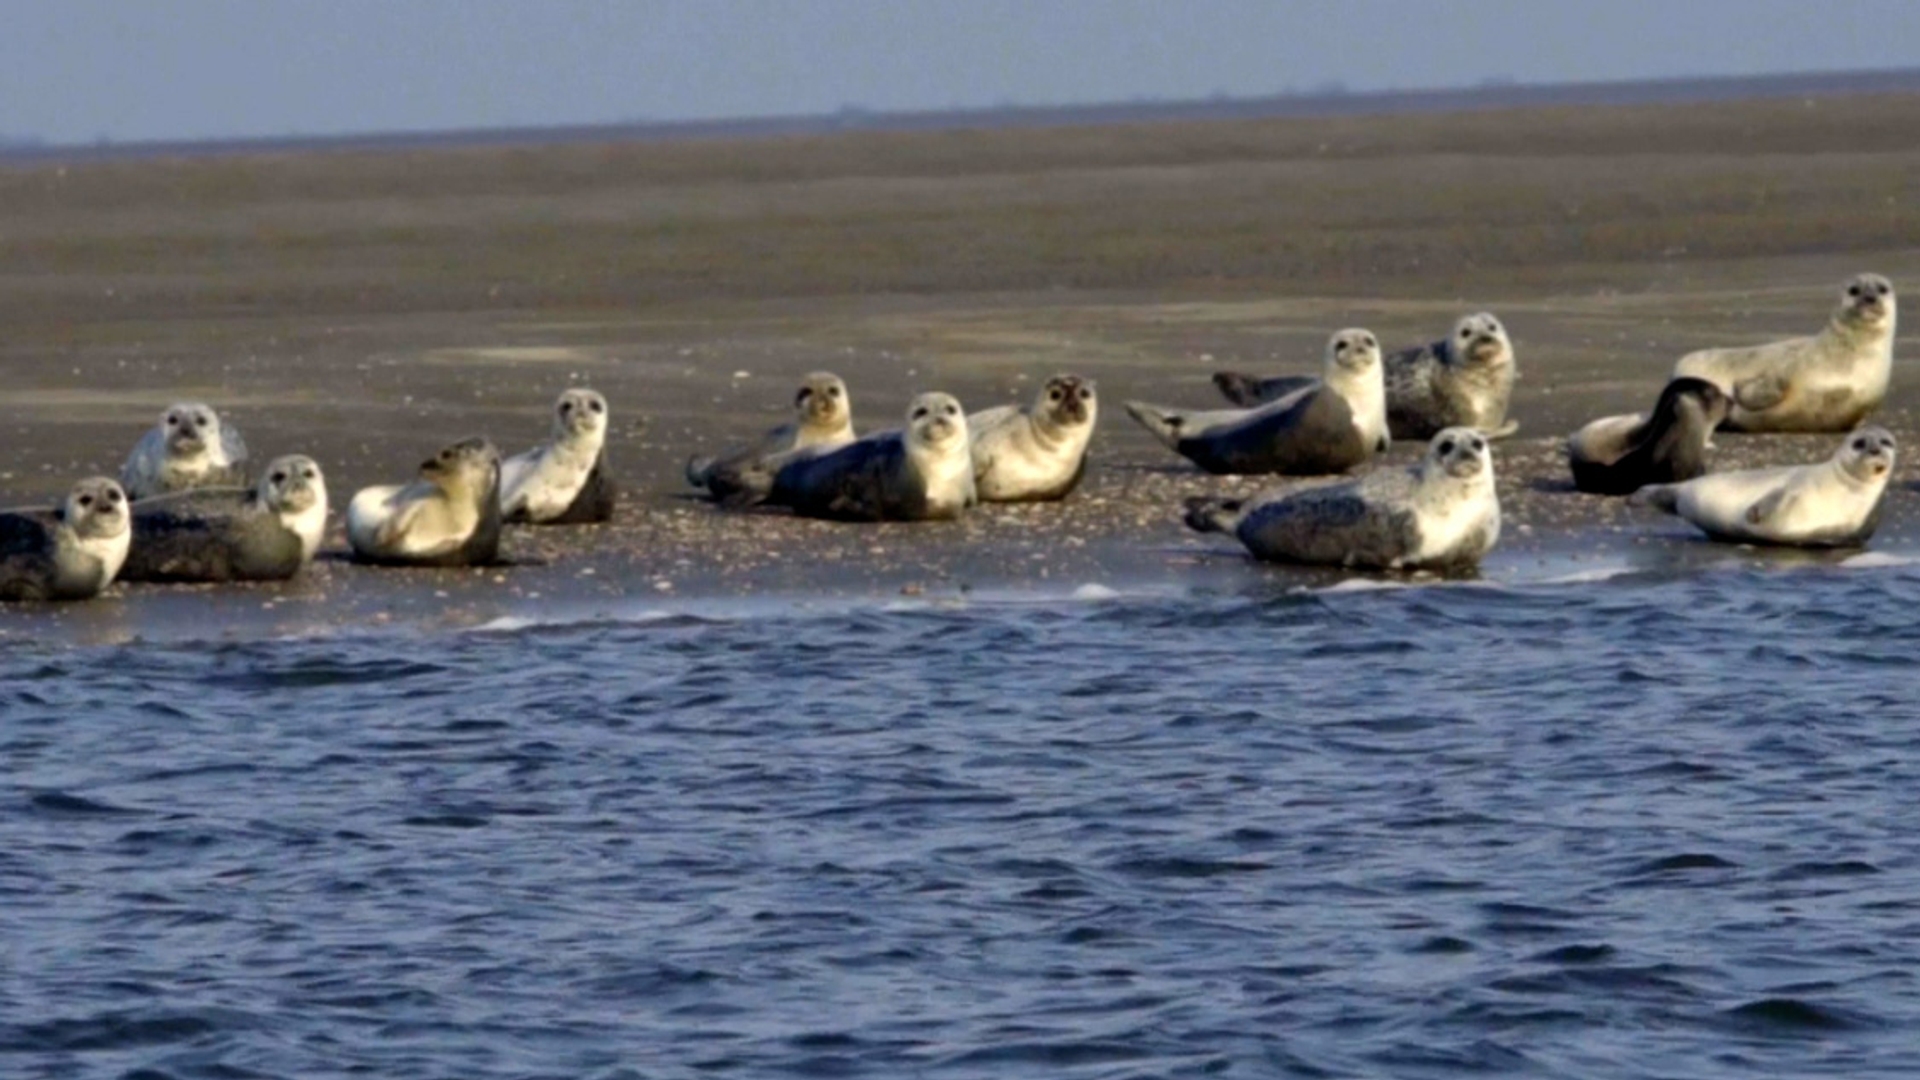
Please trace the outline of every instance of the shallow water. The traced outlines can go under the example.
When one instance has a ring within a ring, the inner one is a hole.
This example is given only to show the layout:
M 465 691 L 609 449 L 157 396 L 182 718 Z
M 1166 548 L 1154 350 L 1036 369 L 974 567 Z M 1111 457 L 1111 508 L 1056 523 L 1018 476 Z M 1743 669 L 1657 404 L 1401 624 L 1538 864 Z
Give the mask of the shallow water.
M 6 650 L 1 654 L 0 1073 L 8 1076 L 755 1077 L 1543 1076 L 1592 1077 L 1911 1076 L 1920 1065 L 1920 709 L 1914 708 L 1920 569 L 1869 562 L 1850 569 L 1731 570 L 1530 585 L 1229 592 L 802 612 L 238 644 Z

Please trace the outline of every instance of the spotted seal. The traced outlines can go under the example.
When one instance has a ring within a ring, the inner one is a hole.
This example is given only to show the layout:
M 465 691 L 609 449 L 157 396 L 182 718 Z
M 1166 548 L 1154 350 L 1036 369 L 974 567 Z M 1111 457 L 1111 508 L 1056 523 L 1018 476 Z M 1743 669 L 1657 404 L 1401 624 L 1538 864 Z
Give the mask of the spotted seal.
M 221 419 L 210 406 L 195 401 L 170 405 L 157 424 L 142 436 L 121 469 L 120 485 L 128 498 L 135 500 L 200 487 L 245 486 L 247 450 L 239 431 Z
M 500 499 L 503 522 L 552 525 L 599 523 L 611 520 L 618 493 L 605 464 L 604 444 L 610 419 L 607 401 L 600 393 L 584 388 L 571 388 L 561 393 L 555 403 L 550 442 L 504 460 L 501 466 Z
M 1848 282 L 1826 327 L 1815 335 L 1748 347 L 1699 350 L 1679 359 L 1673 374 L 1701 378 L 1715 383 L 1736 402 L 1725 428 L 1735 432 L 1845 432 L 1857 425 L 1884 402 L 1890 379 L 1897 320 L 1897 301 L 1891 281 L 1877 274 L 1860 274 Z
M 289 579 L 311 562 L 324 537 L 328 512 L 327 488 L 319 465 L 306 455 L 288 455 L 271 460 L 252 489 L 205 488 L 138 501 L 133 505 L 133 540 L 120 580 L 139 582 L 214 582 Z
M 1638 413 L 1604 418 L 1589 422 L 1567 440 L 1569 463 L 1577 490 L 1604 495 L 1627 495 L 1647 484 L 1674 483 L 1703 475 L 1706 470 L 1706 451 L 1715 428 L 1726 418 L 1733 402 L 1713 383 L 1690 377 L 1673 378 L 1663 390 L 1650 415 Z
M 502 529 L 498 494 L 500 467 L 498 452 L 488 440 L 475 437 L 452 443 L 420 466 L 419 479 L 407 485 L 385 485 L 363 488 L 352 497 L 347 514 L 347 536 L 357 559 L 378 564 L 424 566 L 481 566 L 497 561 Z
M 1421 461 L 1402 468 L 1381 468 L 1360 479 L 1321 485 L 1244 502 L 1214 498 L 1191 498 L 1186 505 L 1185 523 L 1195 531 L 1227 533 L 1239 539 L 1255 557 L 1264 560 L 1382 570 L 1441 570 L 1475 565 L 1498 541 L 1501 520 L 1488 441 L 1477 429 L 1449 428 L 1434 437 Z
M 1716 541 L 1807 547 L 1849 547 L 1864 544 L 1878 527 L 1881 501 L 1896 462 L 1895 438 L 1882 427 L 1868 426 L 1850 433 L 1827 460 L 1812 465 L 1741 470 L 1711 474 L 1680 483 L 1644 486 L 1629 499 L 1632 504 L 1651 507 L 1682 517 Z
M 952 519 L 977 502 L 966 417 L 957 399 L 945 393 L 921 393 L 910 402 L 905 429 L 878 432 L 832 450 L 802 449 L 742 471 L 715 475 L 715 491 L 732 504 L 785 506 L 803 516 L 852 521 L 912 521 Z
M 121 485 L 109 478 L 93 477 L 76 483 L 58 509 L 0 512 L 0 601 L 55 601 L 87 599 L 99 595 L 115 578 L 127 557 L 131 538 L 127 501 Z
M 739 471 L 751 469 L 755 462 L 806 449 L 834 449 L 854 441 L 850 397 L 843 379 L 829 372 L 812 372 L 803 379 L 793 398 L 794 420 L 767 431 L 755 444 L 733 450 L 718 457 L 694 457 L 686 465 L 687 481 L 696 488 L 709 488 L 715 470 Z
M 1312 475 L 1344 472 L 1387 448 L 1389 440 L 1378 340 L 1363 329 L 1346 329 L 1334 334 L 1327 345 L 1321 379 L 1269 404 L 1249 409 L 1193 412 L 1172 410 L 1135 401 L 1125 402 L 1126 411 L 1161 442 L 1209 472 L 1220 474 L 1274 473 Z
M 1087 449 L 1097 418 L 1097 397 L 1093 381 L 1067 373 L 1049 378 L 1029 407 L 1006 405 L 976 412 L 967 417 L 976 492 L 982 502 L 1048 501 L 1064 498 L 1077 486 L 1085 471 Z

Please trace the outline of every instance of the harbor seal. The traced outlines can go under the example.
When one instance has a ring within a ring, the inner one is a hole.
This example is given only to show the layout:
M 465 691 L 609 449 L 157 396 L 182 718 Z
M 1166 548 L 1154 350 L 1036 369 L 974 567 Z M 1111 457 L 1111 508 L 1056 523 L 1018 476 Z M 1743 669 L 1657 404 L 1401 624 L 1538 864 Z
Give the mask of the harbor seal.
M 1881 501 L 1895 465 L 1895 439 L 1884 428 L 1869 426 L 1851 432 L 1827 461 L 1805 466 L 1755 469 L 1710 474 L 1678 484 L 1644 486 L 1629 501 L 1683 517 L 1716 541 L 1808 547 L 1849 547 L 1864 544 L 1877 528 Z
M 1575 487 L 1582 492 L 1605 495 L 1627 495 L 1645 485 L 1681 482 L 1706 473 L 1706 453 L 1713 431 L 1726 417 L 1733 403 L 1714 383 L 1690 377 L 1672 379 L 1663 390 L 1650 415 L 1637 413 L 1603 418 L 1588 423 L 1568 439 L 1567 450 Z
M 740 487 L 729 502 L 786 506 L 803 516 L 852 521 L 909 521 L 953 519 L 977 502 L 966 417 L 957 399 L 945 393 L 924 393 L 914 398 L 908 409 L 906 429 L 874 433 L 833 450 L 803 449 L 755 467 L 760 474 L 777 464 L 769 483 L 748 477 L 743 485 L 731 478 L 722 488 Z
M 296 575 L 315 556 L 325 532 L 329 501 L 322 470 L 311 457 L 289 454 L 272 460 L 252 489 L 205 488 L 136 502 L 133 507 L 133 543 L 119 578 L 139 582 L 208 582 L 285 580 Z
M 1877 274 L 1860 274 L 1847 283 L 1827 326 L 1815 335 L 1750 347 L 1698 350 L 1679 359 L 1673 374 L 1701 378 L 1715 383 L 1736 402 L 1725 428 L 1741 432 L 1846 432 L 1858 424 L 1883 403 L 1890 380 L 1898 306 L 1891 281 Z
M 1403 468 L 1381 468 L 1360 479 L 1312 487 L 1250 501 L 1197 498 L 1188 500 L 1184 521 L 1196 531 L 1226 533 L 1239 539 L 1257 559 L 1380 570 L 1438 570 L 1473 566 L 1498 540 L 1501 521 L 1489 444 L 1481 431 L 1463 427 L 1446 429 L 1434 437 L 1421 461 Z
M 605 397 L 591 389 L 573 388 L 561 393 L 555 403 L 551 442 L 504 460 L 501 466 L 500 499 L 503 522 L 552 525 L 602 523 L 612 518 L 617 492 L 605 465 L 604 446 L 610 415 Z
M 1068 373 L 1049 378 L 1030 407 L 1007 405 L 976 412 L 967 417 L 976 491 L 981 502 L 1051 501 L 1064 498 L 1077 486 L 1085 472 L 1087 448 L 1097 417 L 1097 400 L 1094 382 Z
M 46 601 L 87 599 L 98 595 L 113 581 L 127 557 L 131 539 L 128 502 L 120 485 L 109 478 L 93 477 L 76 483 L 59 509 L 0 512 L 0 601 Z
M 420 478 L 411 484 L 373 486 L 357 492 L 347 508 L 347 535 L 356 558 L 375 564 L 421 566 L 480 566 L 497 561 L 502 526 L 498 493 L 500 466 L 497 451 L 487 439 L 474 437 L 451 444 L 420 466 Z
M 803 379 L 793 399 L 794 420 L 767 431 L 758 442 L 717 457 L 694 457 L 686 465 L 687 481 L 696 488 L 710 488 L 710 479 L 716 469 L 739 470 L 751 467 L 753 462 L 806 449 L 834 449 L 852 442 L 855 437 L 851 417 L 851 402 L 844 380 L 829 372 L 812 372 Z
M 1321 379 L 1273 402 L 1251 409 L 1184 412 L 1133 401 L 1125 403 L 1126 412 L 1162 442 L 1208 472 L 1219 474 L 1279 473 L 1310 476 L 1347 471 L 1388 447 L 1389 436 L 1378 341 L 1371 332 L 1346 328 L 1329 339 Z
M 1459 426 L 1478 428 L 1490 438 L 1503 438 L 1519 430 L 1506 416 L 1517 369 L 1511 341 L 1499 320 L 1490 313 L 1482 312 L 1461 317 L 1448 338 L 1386 355 L 1383 364 L 1387 422 L 1394 439 L 1427 440 L 1444 427 Z M 1295 395 L 1315 380 L 1299 376 L 1264 379 L 1236 372 L 1218 372 L 1213 378 L 1217 388 L 1233 403 L 1249 408 Z
M 169 406 L 156 425 L 139 440 L 121 470 L 120 484 L 127 497 L 134 500 L 200 487 L 245 485 L 247 449 L 237 429 L 220 419 L 212 408 L 202 403 L 190 402 Z

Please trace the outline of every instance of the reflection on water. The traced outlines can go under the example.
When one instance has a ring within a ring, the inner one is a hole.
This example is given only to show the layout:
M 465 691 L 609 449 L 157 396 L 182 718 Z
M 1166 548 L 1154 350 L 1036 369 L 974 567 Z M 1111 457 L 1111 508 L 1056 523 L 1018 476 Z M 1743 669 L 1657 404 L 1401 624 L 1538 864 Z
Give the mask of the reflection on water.
M 1 852 L 0 1070 L 10 1076 L 927 1076 L 1595 1076 L 1912 1075 L 1920 1010 L 1920 778 L 1914 669 L 1920 572 L 1842 555 L 1804 568 L 1688 574 L 1626 561 L 1558 583 L 1300 590 L 1291 578 L 1197 594 L 942 604 L 552 625 L 500 620 L 477 632 L 354 634 L 274 643 L 45 648 L 11 644 L 0 655 Z

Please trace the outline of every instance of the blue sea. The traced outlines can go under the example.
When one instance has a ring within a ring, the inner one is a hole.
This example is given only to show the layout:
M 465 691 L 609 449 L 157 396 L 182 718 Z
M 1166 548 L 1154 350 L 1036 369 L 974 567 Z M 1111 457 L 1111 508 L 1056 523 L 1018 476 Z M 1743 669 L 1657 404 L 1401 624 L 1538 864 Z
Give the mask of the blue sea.
M 8 643 L 0 663 L 0 1077 L 762 1078 L 1537 1077 L 1912 1077 L 1920 1072 L 1920 568 L 1893 561 L 1547 581 L 1305 589 L 1287 585 L 782 608 L 419 632 L 345 630 L 285 641 L 64 646 Z

